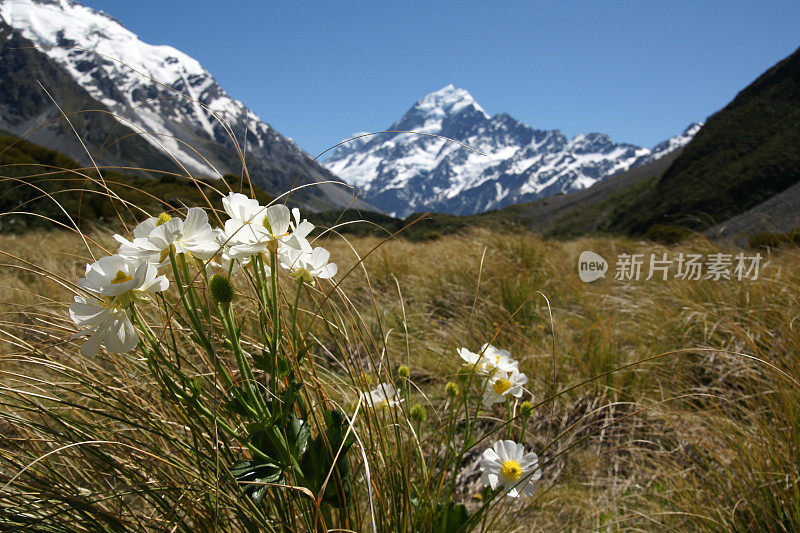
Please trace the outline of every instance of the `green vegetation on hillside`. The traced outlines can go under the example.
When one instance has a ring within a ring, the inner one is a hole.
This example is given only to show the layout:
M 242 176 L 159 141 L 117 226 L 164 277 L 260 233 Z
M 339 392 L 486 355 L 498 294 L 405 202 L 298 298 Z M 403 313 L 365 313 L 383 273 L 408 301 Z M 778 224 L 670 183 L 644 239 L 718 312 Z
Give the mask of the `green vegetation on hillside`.
M 644 234 L 652 224 L 680 225 L 693 229 L 704 229 L 747 210 L 800 181 L 800 49 L 766 72 L 748 87 L 741 91 L 733 101 L 709 119 L 701 130 L 654 186 L 641 200 L 618 210 L 610 220 L 609 228 L 623 233 Z
M 102 181 L 96 170 L 86 169 L 73 160 L 57 152 L 9 135 L 0 135 L 0 212 L 4 214 L 0 220 L 0 231 L 16 233 L 30 229 L 54 227 L 50 219 L 71 226 L 70 217 L 81 228 L 118 223 L 121 216 L 126 222 L 142 219 L 145 215 L 176 209 L 186 206 L 208 206 L 207 198 L 216 209 L 221 209 L 221 197 L 213 190 L 227 191 L 225 184 L 218 180 L 203 182 L 165 173 L 159 180 L 132 176 L 113 171 L 102 171 Z M 226 180 L 233 190 L 249 192 L 249 186 L 238 177 L 228 175 Z M 261 202 L 268 202 L 271 198 L 260 189 L 255 188 L 256 196 Z

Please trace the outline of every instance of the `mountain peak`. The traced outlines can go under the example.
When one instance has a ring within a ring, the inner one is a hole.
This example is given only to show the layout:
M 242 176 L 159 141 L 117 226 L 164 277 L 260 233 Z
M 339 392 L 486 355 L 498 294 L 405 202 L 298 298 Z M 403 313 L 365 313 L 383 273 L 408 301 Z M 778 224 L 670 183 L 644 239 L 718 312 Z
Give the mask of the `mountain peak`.
M 658 158 L 692 137 L 664 146 L 662 151 L 652 156 L 650 149 L 625 143 L 615 143 L 604 133 L 585 133 L 568 140 L 559 130 L 536 130 L 503 112 L 491 117 L 476 103 L 470 92 L 450 84 L 419 99 L 400 120 L 390 127 L 391 136 L 378 136 L 367 142 L 353 142 L 335 149 L 325 163 L 328 168 L 360 190 L 370 202 L 387 212 L 403 217 L 413 212 L 433 210 L 456 214 L 473 214 L 558 193 L 580 190 L 614 174 L 642 163 L 649 157 Z M 433 135 L 408 135 L 405 131 L 420 132 Z M 481 153 L 468 150 L 464 146 L 474 148 Z
M 683 135 L 694 136 L 700 129 L 704 124 L 703 122 L 693 122 L 684 130 Z
M 651 155 L 647 157 L 650 160 L 660 157 L 664 154 L 675 150 L 684 146 L 689 143 L 703 126 L 704 122 L 693 122 L 681 133 L 674 136 L 660 143 L 653 147 Z
M 416 102 L 402 118 L 391 128 L 398 130 L 412 130 L 433 133 L 440 133 L 445 119 L 466 114 L 473 115 L 487 120 L 491 118 L 466 89 L 456 88 L 452 83 L 425 96 Z
M 489 116 L 466 89 L 460 88 L 456 88 L 452 83 L 425 96 L 416 102 L 413 108 L 427 115 L 437 116 L 451 116 L 457 114 L 470 107 L 472 107 L 483 114 L 488 120 Z

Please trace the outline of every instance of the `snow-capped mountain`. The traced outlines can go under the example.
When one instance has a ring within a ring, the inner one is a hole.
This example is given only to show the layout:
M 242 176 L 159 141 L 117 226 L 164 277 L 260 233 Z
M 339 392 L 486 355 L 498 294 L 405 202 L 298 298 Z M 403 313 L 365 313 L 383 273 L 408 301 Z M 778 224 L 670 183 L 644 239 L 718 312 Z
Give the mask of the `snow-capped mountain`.
M 683 132 L 672 137 L 660 143 L 653 147 L 649 154 L 640 161 L 638 161 L 632 166 L 637 166 L 657 159 L 688 144 L 702 127 L 703 123 L 696 122 L 689 125 Z
M 278 194 L 290 188 L 306 166 L 310 164 L 298 184 L 337 179 L 328 170 L 317 164 L 292 141 L 274 130 L 239 101 L 229 96 L 197 61 L 172 46 L 146 44 L 110 15 L 96 11 L 71 0 L 0 0 L 0 18 L 64 70 L 103 107 L 117 115 L 119 121 L 138 133 L 158 152 L 166 154 L 193 175 L 215 177 L 227 172 L 239 174 L 242 167 L 238 152 L 245 151 L 251 179 L 271 193 Z M 343 206 L 352 201 L 353 193 L 343 186 L 323 185 L 312 187 L 304 194 L 315 198 L 320 206 Z M 50 91 L 58 101 L 58 87 L 49 87 Z
M 427 135 L 396 133 L 365 136 L 338 147 L 325 162 L 328 168 L 360 190 L 365 198 L 378 208 L 401 217 L 416 212 L 431 210 L 457 214 L 473 214 L 562 192 L 567 193 L 586 188 L 605 178 L 660 157 L 688 143 L 702 124 L 693 124 L 682 133 L 650 149 L 629 144 L 614 143 L 608 136 L 598 133 L 580 134 L 569 140 L 558 130 L 536 130 L 503 113 L 490 116 L 466 90 L 449 85 L 417 101 L 406 114 L 386 131 L 412 131 Z

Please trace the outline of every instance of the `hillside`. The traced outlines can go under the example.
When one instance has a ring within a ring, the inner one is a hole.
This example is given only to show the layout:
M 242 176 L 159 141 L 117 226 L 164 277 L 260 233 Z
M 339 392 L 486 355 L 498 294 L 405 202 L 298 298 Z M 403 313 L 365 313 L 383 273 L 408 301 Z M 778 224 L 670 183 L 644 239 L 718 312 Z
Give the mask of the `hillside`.
M 213 178 L 228 174 L 243 174 L 243 154 L 251 181 L 276 196 L 297 186 L 314 185 L 293 193 L 296 202 L 311 210 L 341 208 L 354 203 L 354 192 L 293 142 L 258 117 L 241 102 L 231 97 L 195 59 L 172 47 L 147 44 L 111 16 L 74 2 L 54 2 L 43 0 L 1 0 L 0 5 L 0 79 L 1 89 L 0 127 L 20 137 L 54 119 L 59 119 L 38 132 L 31 140 L 65 153 L 87 167 L 91 162 L 44 88 L 76 125 L 77 135 L 86 140 L 90 153 L 110 165 L 171 172 L 178 168 L 183 174 Z M 358 206 L 369 209 L 369 205 L 361 201 Z
M 800 49 L 771 68 L 736 96 L 733 101 L 708 119 L 704 127 L 641 200 L 616 211 L 608 223 L 610 229 L 625 233 L 642 234 L 655 224 L 675 224 L 696 230 L 702 230 L 749 210 L 800 181 Z
M 549 197 L 533 202 L 513 206 L 497 211 L 477 216 L 477 220 L 494 220 L 517 224 L 548 236 L 567 237 L 608 231 L 608 220 L 615 211 L 627 205 L 635 204 L 642 192 L 655 182 L 681 153 L 683 148 L 679 148 L 661 158 L 606 179 L 587 189 L 566 195 L 562 194 Z
M 794 185 L 752 208 L 708 229 L 704 233 L 712 237 L 732 240 L 740 244 L 747 242 L 747 237 L 757 233 L 788 234 L 800 227 L 800 183 L 795 183 Z
M 116 226 L 121 216 L 126 223 L 142 219 L 145 212 L 153 214 L 187 206 L 207 206 L 206 196 L 215 208 L 221 209 L 221 197 L 212 187 L 227 189 L 221 180 L 194 183 L 187 179 L 167 174 L 158 180 L 111 171 L 103 171 L 102 182 L 95 171 L 58 152 L 0 132 L 0 232 L 17 234 L 23 231 L 40 228 L 53 228 L 57 225 L 50 220 L 72 227 L 72 219 L 83 229 L 99 226 Z M 225 179 L 234 190 L 241 190 L 239 177 L 227 175 Z M 256 186 L 256 197 L 263 202 L 270 201 L 270 197 Z
M 31 42 L 0 20 L 0 129 L 17 136 L 29 134 L 28 139 L 32 142 L 49 147 L 87 165 L 91 164 L 86 151 L 92 153 L 98 165 L 152 168 L 167 172 L 176 172 L 180 169 L 171 158 L 156 150 L 131 128 L 118 122 L 107 107 L 96 100 L 70 77 L 66 71 L 35 48 Z M 62 119 L 62 111 L 68 115 L 69 122 Z

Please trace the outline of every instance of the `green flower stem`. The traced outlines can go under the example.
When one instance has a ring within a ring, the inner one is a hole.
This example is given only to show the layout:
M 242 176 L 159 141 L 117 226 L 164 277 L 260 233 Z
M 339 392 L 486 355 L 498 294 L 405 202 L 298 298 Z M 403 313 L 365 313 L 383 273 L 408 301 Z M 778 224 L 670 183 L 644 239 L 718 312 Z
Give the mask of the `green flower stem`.
M 148 368 L 153 376 L 157 379 L 161 376 L 160 380 L 167 390 L 173 400 L 178 401 L 172 383 L 167 376 L 164 370 L 171 368 L 162 351 L 157 341 L 149 329 L 133 304 L 129 308 L 134 321 L 138 326 L 151 348 L 150 351 L 145 350 L 146 359 Z M 181 381 L 183 386 L 186 386 L 188 382 L 186 376 L 179 372 L 171 372 Z M 159 359 L 162 364 L 157 364 L 156 357 Z
M 422 425 L 421 420 L 417 425 L 416 432 L 413 431 L 413 426 L 414 424 L 409 421 L 412 426 L 412 435 L 415 441 L 416 446 L 415 447 L 420 463 L 422 470 L 422 478 L 426 483 L 429 481 L 428 474 L 427 463 L 426 465 L 425 457 L 421 448 L 421 443 L 419 437 Z
M 259 326 L 264 339 L 269 339 L 266 310 L 269 306 L 268 301 L 268 296 L 264 289 L 263 277 L 259 274 L 262 269 L 260 255 L 252 255 L 252 260 L 253 268 L 242 271 L 249 281 L 257 294 Z
M 452 398 L 447 400 L 447 421 L 445 425 L 445 444 L 447 448 L 441 471 L 442 481 L 438 485 L 438 489 L 436 495 L 436 501 L 442 500 L 441 491 L 447 486 L 451 485 L 445 481 L 447 474 L 448 466 L 448 460 L 455 449 L 455 433 L 456 413 L 458 406 L 457 398 Z M 444 499 L 450 500 L 449 496 Z
M 194 288 L 192 282 L 193 278 L 189 271 L 187 261 L 184 253 L 180 253 L 177 257 L 180 268 L 184 276 L 186 287 L 186 293 L 193 310 L 198 318 L 199 319 L 197 300 Z
M 275 374 L 272 377 L 272 391 L 277 397 L 277 380 L 278 358 L 278 347 L 280 335 L 279 300 L 278 293 L 277 270 L 277 263 L 276 252 L 270 251 L 270 266 L 271 270 L 270 274 L 271 282 L 272 310 L 273 332 L 271 346 L 271 353 L 273 360 L 273 370 Z
M 174 281 L 177 286 L 180 298 L 184 308 L 191 323 L 193 331 L 197 336 L 207 353 L 211 353 L 212 348 L 210 342 L 206 336 L 204 328 L 201 325 L 198 319 L 196 306 L 192 306 L 187 296 L 187 290 L 184 289 L 179 270 L 176 255 L 173 247 L 170 247 L 169 257 L 171 266 L 173 271 Z
M 295 353 L 297 353 L 296 346 L 297 348 L 297 329 L 296 327 L 299 302 L 304 282 L 301 277 L 298 281 L 298 285 L 296 293 L 293 307 L 291 311 L 292 317 L 292 324 L 291 328 L 292 334 L 292 344 L 295 349 Z
M 507 438 L 513 441 L 513 432 L 515 424 L 514 423 L 515 417 L 514 419 L 513 409 L 510 398 L 507 398 L 506 403 L 509 423 L 507 433 Z
M 232 346 L 243 382 L 243 387 L 248 398 L 248 402 L 255 411 L 259 417 L 269 416 L 269 411 L 267 408 L 262 396 L 258 390 L 256 381 L 249 363 L 241 348 L 241 344 L 232 313 L 229 305 L 218 304 L 218 308 L 228 337 Z
M 266 461 L 273 461 L 273 459 L 266 455 L 244 438 L 233 428 L 209 410 L 206 406 L 199 402 L 197 404 L 197 409 L 203 414 L 211 420 L 215 420 L 219 428 L 246 447 L 252 453 L 254 457 L 258 457 Z
M 266 274 L 264 264 L 263 257 L 260 253 L 253 256 L 253 262 L 254 266 L 253 270 L 253 274 L 255 278 L 255 285 L 260 297 L 263 312 L 265 315 L 267 309 L 271 307 L 269 295 L 266 288 Z
M 521 425 L 520 440 L 519 439 L 520 444 L 525 442 L 525 437 L 528 421 L 530 417 L 530 413 L 524 413 L 522 414 L 523 418 Z
M 470 416 L 468 398 L 470 389 L 475 373 L 473 368 L 469 374 L 462 393 L 462 401 L 466 425 L 464 433 L 463 443 L 456 456 L 452 469 L 450 484 L 450 490 L 449 494 L 453 494 L 455 490 L 456 477 L 460 468 L 464 453 L 471 447 L 470 440 L 473 420 Z M 475 422 L 477 419 L 481 404 L 479 400 L 475 413 Z

